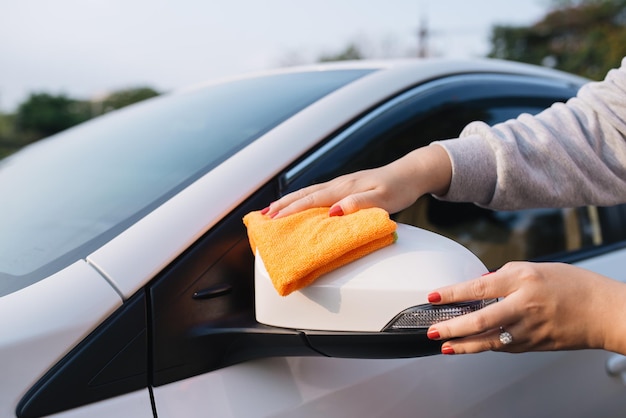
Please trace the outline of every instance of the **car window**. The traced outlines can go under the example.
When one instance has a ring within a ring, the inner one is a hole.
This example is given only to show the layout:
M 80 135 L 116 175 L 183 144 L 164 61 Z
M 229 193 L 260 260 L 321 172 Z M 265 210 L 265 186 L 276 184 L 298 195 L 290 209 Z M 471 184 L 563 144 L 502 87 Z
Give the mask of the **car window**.
M 30 284 L 87 255 L 187 185 L 281 122 L 320 98 L 372 71 L 364 69 L 287 73 L 256 78 L 245 78 L 154 99 L 102 117 L 35 144 L 0 162 L 0 193 L 4 202 L 0 206 L 0 296 Z
M 456 137 L 469 122 L 480 120 L 493 124 L 527 113 L 536 114 L 556 101 L 564 101 L 576 93 L 577 87 L 544 80 L 511 76 L 489 75 L 474 75 L 438 80 L 430 86 L 420 86 L 393 100 L 335 138 L 288 171 L 282 180 L 282 193 L 286 193 L 310 184 L 328 180 L 342 174 L 385 164 L 398 158 L 412 150 L 436 140 Z M 478 207 L 470 203 L 453 203 L 440 201 L 430 196 L 423 196 L 414 205 L 392 216 L 395 220 L 430 230 L 448 237 L 464 245 L 477 255 L 492 270 L 511 260 L 528 260 L 566 253 L 602 243 L 595 208 L 545 209 L 514 211 L 494 211 Z

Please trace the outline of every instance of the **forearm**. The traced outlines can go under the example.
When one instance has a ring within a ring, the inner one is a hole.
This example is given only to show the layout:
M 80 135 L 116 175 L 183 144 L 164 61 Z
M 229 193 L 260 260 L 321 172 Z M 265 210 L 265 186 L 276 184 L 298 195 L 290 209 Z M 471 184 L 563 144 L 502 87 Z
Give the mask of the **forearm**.
M 605 81 L 588 85 L 582 88 L 578 96 L 565 104 L 559 103 L 535 116 L 525 114 L 516 119 L 490 127 L 480 121 L 467 126 L 459 139 L 440 142 L 450 155 L 453 166 L 453 177 L 449 191 L 442 199 L 457 201 L 470 201 L 496 209 L 515 209 L 531 207 L 570 207 L 590 204 L 611 205 L 626 201 L 626 121 L 623 117 L 626 111 L 626 59 L 624 67 L 609 73 Z

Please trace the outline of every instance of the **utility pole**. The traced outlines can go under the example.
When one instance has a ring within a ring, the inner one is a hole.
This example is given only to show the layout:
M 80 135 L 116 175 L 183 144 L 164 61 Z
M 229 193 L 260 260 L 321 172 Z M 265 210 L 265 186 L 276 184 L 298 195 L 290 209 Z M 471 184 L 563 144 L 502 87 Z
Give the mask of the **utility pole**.
M 428 20 L 427 13 L 423 11 L 425 9 L 422 7 L 421 9 L 422 11 L 419 25 L 417 33 L 418 41 L 418 49 L 417 56 L 421 58 L 425 58 L 430 56 L 430 53 L 428 45 L 430 34 L 428 27 Z

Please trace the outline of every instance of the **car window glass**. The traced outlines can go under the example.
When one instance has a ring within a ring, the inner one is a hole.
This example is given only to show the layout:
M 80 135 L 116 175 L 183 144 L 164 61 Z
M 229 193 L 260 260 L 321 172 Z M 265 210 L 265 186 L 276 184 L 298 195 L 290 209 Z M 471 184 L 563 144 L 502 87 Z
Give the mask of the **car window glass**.
M 357 70 L 315 71 L 304 73 L 286 73 L 258 78 L 245 78 L 150 100 L 102 117 L 35 144 L 0 162 L 0 194 L 4 202 L 0 206 L 0 296 L 30 283 L 85 256 L 188 184 L 270 129 L 318 99 L 373 70 Z
M 418 94 L 404 100 L 346 136 L 315 162 L 302 167 L 297 166 L 283 180 L 284 193 L 310 184 L 328 180 L 338 175 L 386 164 L 414 149 L 436 140 L 456 137 L 468 123 L 479 119 L 491 125 L 515 117 L 522 113 L 537 113 L 556 101 L 563 101 L 576 93 L 573 87 L 551 86 L 520 80 L 496 79 L 492 82 L 467 78 L 461 83 L 452 83 L 447 88 L 438 88 L 428 94 Z M 492 270 L 511 260 L 534 259 L 575 250 L 597 244 L 591 231 L 597 228 L 587 208 L 565 209 L 542 209 L 504 212 L 485 209 L 469 203 L 453 203 L 440 201 L 430 196 L 424 196 L 413 205 L 393 216 L 397 221 L 418 226 L 447 236 L 469 248 Z

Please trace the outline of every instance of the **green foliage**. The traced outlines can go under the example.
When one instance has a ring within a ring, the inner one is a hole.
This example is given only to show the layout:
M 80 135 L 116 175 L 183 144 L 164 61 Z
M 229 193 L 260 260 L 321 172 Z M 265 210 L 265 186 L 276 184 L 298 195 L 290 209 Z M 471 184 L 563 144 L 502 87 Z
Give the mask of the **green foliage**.
M 12 135 L 13 125 L 13 119 L 11 115 L 0 113 L 0 139 L 8 138 L 8 137 Z
M 158 95 L 157 91 L 148 87 L 141 87 L 116 91 L 107 96 L 101 101 L 83 101 L 70 98 L 64 95 L 53 95 L 46 93 L 33 93 L 19 107 L 15 114 L 6 114 L 0 113 L 0 159 L 14 152 L 23 146 L 71 127 L 108 111 L 120 108 Z
M 344 50 L 336 54 L 325 54 L 321 56 L 318 60 L 320 62 L 331 62 L 336 61 L 355 60 L 359 60 L 364 58 L 364 57 L 358 46 L 352 43 L 347 46 Z
M 0 113 L 0 159 L 8 155 L 21 145 L 15 144 L 11 141 L 14 136 L 14 126 L 13 115 L 6 114 Z
M 116 91 L 108 95 L 102 102 L 102 108 L 105 112 L 111 110 L 118 109 L 143 100 L 160 95 L 157 91 L 148 87 L 139 87 Z
M 15 118 L 16 128 L 25 137 L 31 139 L 28 142 L 52 135 L 77 124 L 85 121 L 91 117 L 89 106 L 87 103 L 68 98 L 64 95 L 52 95 L 45 93 L 34 93 L 23 103 L 19 107 Z
M 555 8 L 540 21 L 529 27 L 497 26 L 493 28 L 491 37 L 492 49 L 488 56 L 503 59 L 553 66 L 562 70 L 595 79 L 602 79 L 609 69 L 619 66 L 622 57 L 626 56 L 626 0 L 566 0 L 554 2 Z

